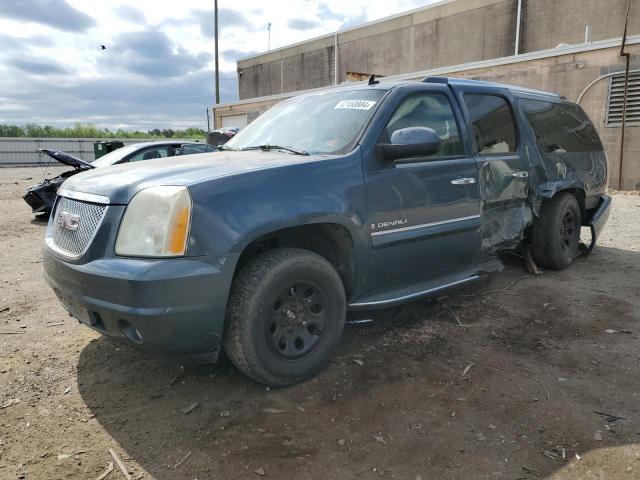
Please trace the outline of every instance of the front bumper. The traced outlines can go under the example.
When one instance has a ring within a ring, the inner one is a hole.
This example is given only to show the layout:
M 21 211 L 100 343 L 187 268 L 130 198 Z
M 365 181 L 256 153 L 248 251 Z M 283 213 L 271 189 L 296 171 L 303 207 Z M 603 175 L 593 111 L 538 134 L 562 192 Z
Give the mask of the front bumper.
M 221 346 L 227 298 L 238 255 L 233 254 L 218 256 L 164 259 L 139 259 L 106 257 L 80 264 L 63 260 L 45 246 L 43 256 L 45 278 L 69 313 L 81 322 L 102 334 L 125 342 L 147 351 L 177 356 L 198 363 L 209 363 L 215 361 Z
M 51 212 L 56 195 L 57 187 L 51 187 L 47 184 L 42 184 L 30 188 L 23 197 L 25 201 L 32 209 L 32 213 L 37 214 L 47 214 Z
M 587 249 L 589 253 L 595 246 L 597 239 L 602 231 L 609 217 L 611 209 L 611 197 L 603 194 L 600 197 L 599 203 L 597 208 L 593 210 L 586 224 L 591 230 L 591 242 Z

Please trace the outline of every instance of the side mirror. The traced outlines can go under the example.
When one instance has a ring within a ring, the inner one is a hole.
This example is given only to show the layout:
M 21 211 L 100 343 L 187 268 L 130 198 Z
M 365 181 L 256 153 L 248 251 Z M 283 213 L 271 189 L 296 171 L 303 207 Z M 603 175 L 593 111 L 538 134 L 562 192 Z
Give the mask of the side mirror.
M 384 159 L 389 161 L 418 156 L 427 156 L 437 153 L 441 147 L 441 142 L 440 137 L 436 131 L 430 128 L 424 127 L 409 127 L 397 130 L 391 135 L 391 143 L 378 144 L 378 147 Z

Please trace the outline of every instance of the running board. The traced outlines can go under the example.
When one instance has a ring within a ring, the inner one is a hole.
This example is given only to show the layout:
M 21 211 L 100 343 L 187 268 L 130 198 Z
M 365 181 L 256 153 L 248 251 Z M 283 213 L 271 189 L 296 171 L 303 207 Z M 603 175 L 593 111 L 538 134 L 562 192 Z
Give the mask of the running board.
M 411 301 L 421 297 L 430 295 L 445 289 L 477 280 L 485 273 L 500 271 L 503 267 L 502 263 L 497 259 L 491 259 L 460 274 L 414 282 L 410 284 L 405 283 L 382 289 L 379 288 L 369 292 L 348 305 L 350 310 L 367 309 L 384 308 Z

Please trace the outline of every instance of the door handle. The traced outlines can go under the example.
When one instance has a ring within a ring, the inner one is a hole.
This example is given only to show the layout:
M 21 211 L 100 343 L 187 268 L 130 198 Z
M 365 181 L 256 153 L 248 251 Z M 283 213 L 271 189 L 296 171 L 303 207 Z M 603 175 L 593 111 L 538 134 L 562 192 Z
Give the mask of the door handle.
M 461 178 L 455 179 L 450 182 L 453 185 L 468 185 L 477 183 L 475 178 L 468 177 L 470 178 Z
M 512 177 L 519 179 L 524 179 L 528 178 L 528 172 L 524 171 L 516 171 L 512 173 Z

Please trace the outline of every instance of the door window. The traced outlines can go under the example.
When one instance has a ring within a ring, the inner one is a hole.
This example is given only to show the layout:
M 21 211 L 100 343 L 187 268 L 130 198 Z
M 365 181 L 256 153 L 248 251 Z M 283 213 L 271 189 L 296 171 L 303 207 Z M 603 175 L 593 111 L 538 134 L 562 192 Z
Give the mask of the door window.
M 214 149 L 212 146 L 205 144 L 184 144 L 181 148 L 181 154 L 184 155 L 202 153 L 214 151 Z
M 519 102 L 535 134 L 537 142 L 543 153 L 556 153 L 602 151 L 603 147 L 594 126 L 581 108 L 576 105 L 535 100 L 527 100 Z
M 458 129 L 450 102 L 444 94 L 414 94 L 402 102 L 393 115 L 383 133 L 381 141 L 385 144 L 389 142 L 393 133 L 397 130 L 409 127 L 426 127 L 435 130 L 441 138 L 441 150 L 432 156 L 438 157 L 445 156 L 463 156 L 465 152 L 461 142 Z
M 477 149 L 480 155 L 502 154 L 515 152 L 517 148 L 517 138 L 516 129 L 511 109 L 504 98 L 496 95 L 480 94 L 464 94 L 464 100 L 469 113 Z
M 162 158 L 173 155 L 173 148 L 169 145 L 160 146 L 149 148 L 138 153 L 129 158 L 128 161 L 131 162 L 160 158 Z

